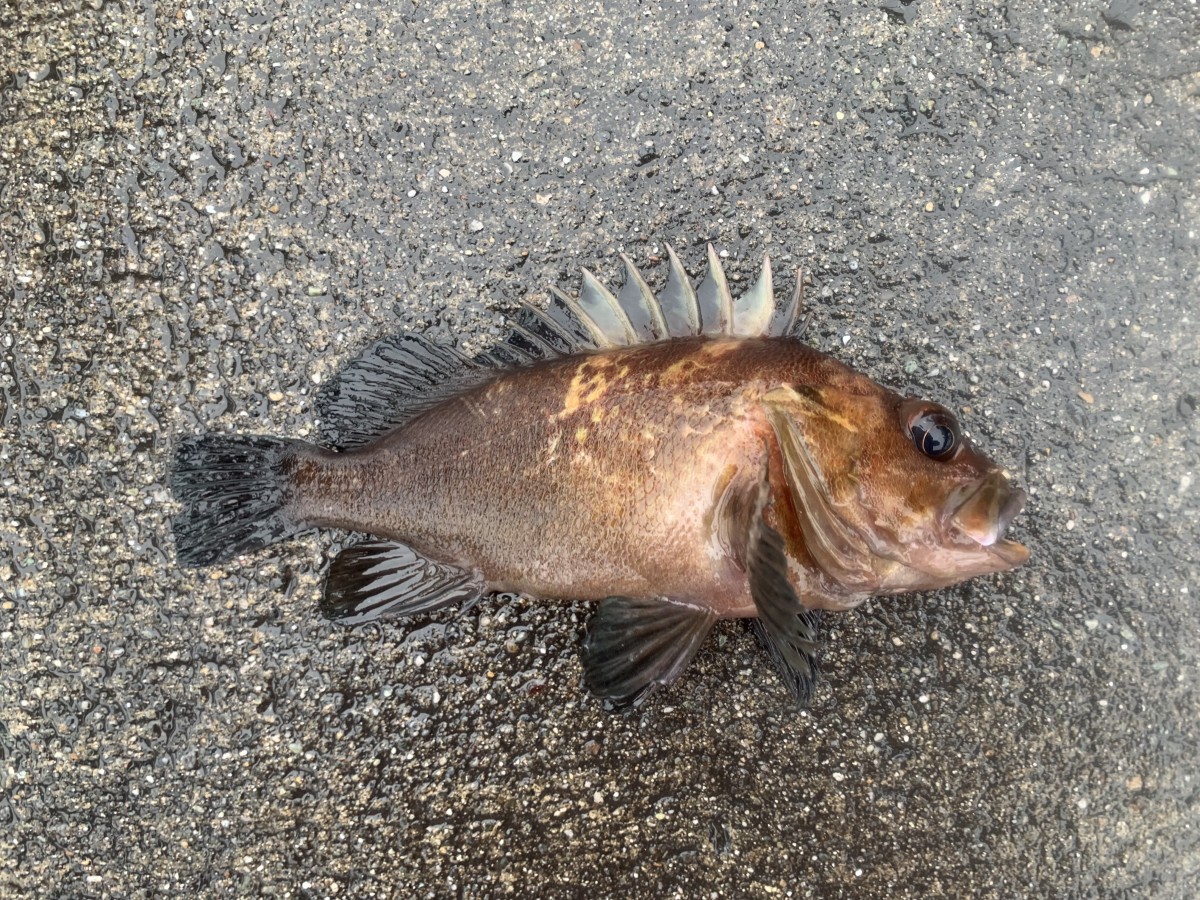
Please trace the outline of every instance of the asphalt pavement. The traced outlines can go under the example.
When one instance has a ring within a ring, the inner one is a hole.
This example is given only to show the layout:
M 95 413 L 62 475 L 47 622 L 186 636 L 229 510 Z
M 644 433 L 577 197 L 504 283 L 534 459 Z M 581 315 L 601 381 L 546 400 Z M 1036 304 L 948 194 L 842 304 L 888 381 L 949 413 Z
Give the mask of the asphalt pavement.
M 0 7 L 0 897 L 15 897 L 1196 897 L 1200 883 L 1200 290 L 1200 8 L 1193 0 L 1018 3 L 828 2 L 490 3 L 302 0 L 14 1 Z M 722 622 L 679 682 L 633 713 L 609 713 L 583 690 L 577 647 L 590 607 L 501 596 L 457 614 L 342 629 L 317 613 L 322 571 L 347 534 L 314 533 L 224 566 L 183 570 L 174 557 L 165 469 L 178 436 L 210 430 L 315 437 L 315 393 L 367 341 L 406 329 L 478 351 L 503 334 L 504 313 L 556 283 L 574 291 L 582 266 L 619 285 L 622 250 L 661 285 L 668 242 L 697 274 L 713 241 L 737 290 L 770 254 L 781 291 L 806 270 L 811 342 L 884 383 L 943 401 L 1032 494 L 1014 532 L 1033 552 L 1026 567 L 938 592 L 885 599 L 824 620 L 824 679 L 809 710 L 797 710 L 751 633 Z

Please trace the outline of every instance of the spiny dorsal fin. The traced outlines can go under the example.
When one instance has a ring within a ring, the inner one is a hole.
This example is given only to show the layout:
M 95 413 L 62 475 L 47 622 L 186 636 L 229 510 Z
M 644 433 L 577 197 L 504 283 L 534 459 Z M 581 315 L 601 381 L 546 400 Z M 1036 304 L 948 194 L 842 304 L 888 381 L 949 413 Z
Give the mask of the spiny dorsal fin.
M 700 334 L 701 321 L 696 293 L 684 268 L 673 248 L 668 243 L 666 247 L 670 263 L 667 281 L 659 300 L 668 328 L 668 337 L 692 336 Z
M 623 253 L 619 254 L 625 266 L 625 283 L 617 298 L 640 342 L 649 343 L 667 339 L 670 333 L 663 315 L 663 311 L 653 292 L 629 257 Z
M 741 298 L 733 298 L 716 249 L 707 245 L 708 271 L 698 289 L 694 287 L 674 250 L 668 245 L 669 269 L 666 284 L 656 296 L 633 262 L 622 253 L 626 283 L 616 295 L 585 268 L 580 296 L 575 299 L 554 287 L 545 311 L 524 303 L 516 313 L 506 338 L 472 358 L 413 334 L 391 336 L 368 347 L 320 392 L 317 405 L 322 441 L 341 450 L 362 446 L 445 399 L 493 376 L 497 371 L 578 353 L 698 336 L 796 336 L 802 296 L 799 271 L 796 290 L 787 304 L 776 304 L 770 260 L 766 256 L 757 282 Z
M 749 291 L 742 295 L 733 311 L 733 333 L 740 335 L 761 335 L 769 333 L 775 308 L 772 270 L 769 256 L 765 255 L 759 277 Z
M 544 312 L 525 304 L 517 314 L 517 323 L 542 338 L 554 355 L 629 346 L 694 336 L 775 337 L 795 336 L 802 298 L 801 273 L 797 270 L 797 289 L 786 303 L 776 303 L 770 258 L 765 256 L 760 274 L 752 287 L 740 297 L 734 298 L 717 252 L 711 243 L 707 246 L 708 271 L 698 287 L 694 287 L 674 249 L 667 245 L 669 266 L 666 284 L 657 296 L 628 256 L 621 254 L 625 269 L 625 283 L 616 294 L 584 268 L 580 295 L 577 299 L 551 286 L 551 302 Z M 527 352 L 525 335 L 517 328 L 507 340 Z
M 778 306 L 772 301 L 773 312 L 769 330 L 770 335 L 801 337 L 806 329 L 809 321 L 809 317 L 803 317 L 804 309 L 804 273 L 801 267 L 797 267 L 793 292 L 787 302 Z
M 705 277 L 697 289 L 696 294 L 699 303 L 702 333 L 709 336 L 733 335 L 734 303 L 720 259 L 712 243 L 707 245 L 708 267 Z

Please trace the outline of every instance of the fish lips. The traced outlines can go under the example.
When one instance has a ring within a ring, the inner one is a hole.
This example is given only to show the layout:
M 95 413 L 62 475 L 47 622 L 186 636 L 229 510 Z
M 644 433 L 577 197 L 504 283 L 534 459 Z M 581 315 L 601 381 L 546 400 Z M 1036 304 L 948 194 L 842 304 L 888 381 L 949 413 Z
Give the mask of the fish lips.
M 1029 550 L 1024 545 L 1004 537 L 1004 532 L 1025 506 L 1029 495 L 1023 490 L 1012 487 L 1006 476 L 997 472 L 965 490 L 950 502 L 948 521 L 954 531 L 968 538 L 1003 565 L 996 568 L 1009 569 L 1024 563 L 1029 557 Z

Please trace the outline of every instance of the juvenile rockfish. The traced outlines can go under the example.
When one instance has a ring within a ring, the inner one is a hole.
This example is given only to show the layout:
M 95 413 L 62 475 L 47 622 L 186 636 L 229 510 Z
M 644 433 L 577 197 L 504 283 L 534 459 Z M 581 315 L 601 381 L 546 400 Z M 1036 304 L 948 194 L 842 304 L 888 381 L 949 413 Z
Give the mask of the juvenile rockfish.
M 178 558 L 184 565 L 212 565 L 315 527 L 345 528 L 375 536 L 340 553 L 328 573 L 322 609 L 341 623 L 423 613 L 500 590 L 547 598 L 599 601 L 581 648 L 585 679 L 592 692 L 616 705 L 638 702 L 682 673 L 717 618 L 750 618 L 793 694 L 805 701 L 815 676 L 815 609 L 847 610 L 875 595 L 936 588 L 1019 565 L 1029 557 L 1025 547 L 1002 536 L 1026 500 L 999 468 L 964 439 L 954 416 L 939 404 L 898 395 L 797 339 L 800 285 L 787 303 L 776 304 L 768 260 L 756 284 L 735 302 L 711 245 L 707 278 L 695 290 L 673 251 L 667 284 L 657 298 L 628 258 L 625 287 L 615 296 L 586 271 L 578 300 L 554 290 L 547 310 L 523 306 L 506 341 L 473 358 L 415 335 L 398 335 L 371 346 L 325 389 L 319 410 L 323 447 L 276 437 L 209 435 L 184 439 L 178 447 L 170 485 L 183 508 L 174 522 Z

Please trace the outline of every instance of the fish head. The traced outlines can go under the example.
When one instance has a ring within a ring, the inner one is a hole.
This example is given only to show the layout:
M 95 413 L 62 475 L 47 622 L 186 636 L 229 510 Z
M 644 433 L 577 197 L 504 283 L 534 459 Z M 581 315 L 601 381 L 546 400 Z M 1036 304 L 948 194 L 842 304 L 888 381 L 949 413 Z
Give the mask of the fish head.
M 764 404 L 780 447 L 785 476 L 808 556 L 845 589 L 863 594 L 893 593 L 942 587 L 979 575 L 1010 569 L 1028 560 L 1028 548 L 1004 536 L 1008 526 L 1026 504 L 1026 493 L 1014 486 L 1003 470 L 973 446 L 950 411 L 939 404 L 893 393 L 858 375 L 846 384 L 824 387 L 784 386 L 767 395 Z

